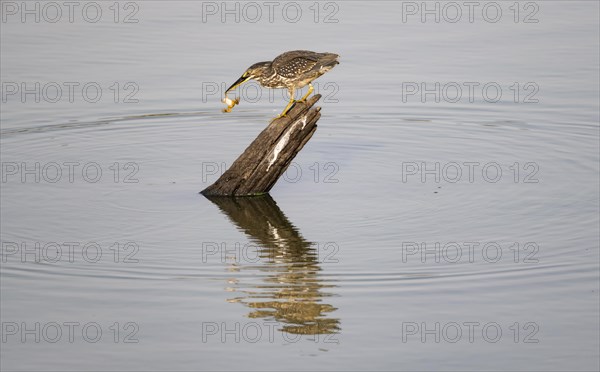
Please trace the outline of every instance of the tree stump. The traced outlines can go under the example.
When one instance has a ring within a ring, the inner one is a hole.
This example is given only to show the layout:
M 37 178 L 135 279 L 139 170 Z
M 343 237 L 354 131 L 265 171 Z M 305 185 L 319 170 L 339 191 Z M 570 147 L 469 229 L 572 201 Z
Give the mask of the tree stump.
M 312 136 L 317 128 L 316 123 L 320 117 L 320 107 L 312 107 L 321 97 L 319 93 L 303 102 L 297 102 L 286 116 L 272 120 L 269 124 L 221 176 L 217 181 L 205 189 L 200 193 L 206 196 L 250 196 L 268 193 L 275 183 L 288 167 L 291 162 Z

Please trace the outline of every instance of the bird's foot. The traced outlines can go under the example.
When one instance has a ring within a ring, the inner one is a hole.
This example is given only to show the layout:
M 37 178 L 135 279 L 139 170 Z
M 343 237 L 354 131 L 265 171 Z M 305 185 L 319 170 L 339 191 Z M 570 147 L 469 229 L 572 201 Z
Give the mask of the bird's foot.
M 301 102 L 297 100 L 294 100 L 292 104 L 287 107 L 286 108 L 282 113 L 275 117 L 277 118 L 274 119 L 278 119 L 286 116 L 289 111 L 294 107 L 297 102 Z
M 310 95 L 314 90 L 314 86 L 313 88 L 312 84 L 309 84 L 309 88 L 307 92 L 298 102 L 305 102 Z

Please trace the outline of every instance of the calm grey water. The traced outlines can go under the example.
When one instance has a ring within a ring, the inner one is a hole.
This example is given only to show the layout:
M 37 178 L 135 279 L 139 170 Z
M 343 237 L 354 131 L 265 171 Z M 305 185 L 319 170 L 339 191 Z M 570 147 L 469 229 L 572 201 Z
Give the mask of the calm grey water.
M 1 271 L 2 370 L 599 370 L 599 5 L 594 1 L 476 2 L 469 19 L 469 7 L 460 2 L 312 2 L 282 3 L 160 2 L 76 2 L 72 12 L 61 3 L 2 1 L 1 33 L 2 120 Z M 322 113 L 317 132 L 267 198 L 208 200 L 197 193 L 212 183 L 286 104 L 284 94 L 248 84 L 232 113 L 221 114 L 223 87 L 234 82 L 249 65 L 294 49 L 336 52 L 342 63 L 317 81 Z

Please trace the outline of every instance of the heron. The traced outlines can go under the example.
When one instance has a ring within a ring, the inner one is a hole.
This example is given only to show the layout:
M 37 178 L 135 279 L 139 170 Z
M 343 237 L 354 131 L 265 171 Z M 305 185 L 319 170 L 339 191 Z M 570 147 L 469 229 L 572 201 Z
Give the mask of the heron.
M 235 105 L 239 103 L 239 98 L 233 100 L 227 97 L 227 93 L 248 80 L 254 79 L 262 86 L 268 88 L 287 88 L 290 96 L 290 100 L 285 108 L 276 118 L 285 116 L 295 102 L 304 102 L 314 90 L 312 82 L 316 79 L 330 70 L 339 63 L 337 54 L 331 53 L 320 53 L 304 50 L 295 50 L 286 52 L 278 56 L 272 61 L 259 62 L 252 65 L 244 72 L 240 78 L 225 91 L 225 97 L 223 101 L 228 107 L 222 111 L 226 112 L 230 112 Z M 307 85 L 309 86 L 307 93 L 299 100 L 294 100 L 294 93 L 296 89 L 302 88 Z

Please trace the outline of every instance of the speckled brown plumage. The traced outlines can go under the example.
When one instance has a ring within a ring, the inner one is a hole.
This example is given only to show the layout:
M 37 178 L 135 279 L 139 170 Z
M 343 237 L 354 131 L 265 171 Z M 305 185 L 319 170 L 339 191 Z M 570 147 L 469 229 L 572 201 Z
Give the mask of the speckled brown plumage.
M 283 53 L 277 57 L 272 61 L 261 62 L 254 64 L 247 69 L 244 73 L 226 92 L 226 93 L 248 80 L 253 79 L 260 83 L 263 86 L 269 88 L 287 88 L 290 93 L 291 98 L 287 106 L 279 116 L 284 116 L 294 103 L 294 91 L 303 87 L 309 85 L 308 93 L 299 100 L 304 101 L 314 91 L 311 82 L 330 70 L 339 63 L 337 54 L 331 53 L 320 53 L 304 50 L 297 50 Z

